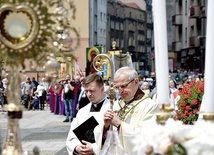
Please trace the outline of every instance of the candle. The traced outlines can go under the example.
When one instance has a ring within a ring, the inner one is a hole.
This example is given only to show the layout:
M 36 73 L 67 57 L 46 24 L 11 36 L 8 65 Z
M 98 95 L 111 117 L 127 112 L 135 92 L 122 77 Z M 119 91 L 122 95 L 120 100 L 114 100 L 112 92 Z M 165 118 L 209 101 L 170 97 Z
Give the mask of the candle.
M 213 27 L 214 29 L 214 10 L 213 8 L 214 4 L 214 0 L 208 0 L 207 9 L 207 21 L 206 40 L 206 44 L 205 69 L 205 88 L 204 95 L 204 112 L 209 112 L 214 113 L 214 79 L 213 81 L 214 73 L 214 50 L 213 46 L 214 34 Z
M 167 35 L 166 16 L 166 7 L 165 0 L 153 0 L 153 14 L 154 26 L 155 46 L 155 62 L 156 70 L 157 98 L 157 102 L 160 104 L 169 104 L 169 91 L 168 72 L 169 72 L 168 67 L 168 58 L 167 39 Z

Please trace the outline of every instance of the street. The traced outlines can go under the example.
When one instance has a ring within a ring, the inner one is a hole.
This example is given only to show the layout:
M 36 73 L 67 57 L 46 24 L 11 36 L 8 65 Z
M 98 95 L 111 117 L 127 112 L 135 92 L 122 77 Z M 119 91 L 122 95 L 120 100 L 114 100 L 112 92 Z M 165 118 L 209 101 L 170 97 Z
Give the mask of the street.
M 22 119 L 19 120 L 20 134 L 20 138 L 23 151 L 24 154 L 33 154 L 33 148 L 37 146 L 38 147 L 40 151 L 40 155 L 68 155 L 68 154 L 65 148 L 65 144 L 66 138 L 70 128 L 70 123 L 68 122 L 63 122 L 66 116 L 62 115 L 55 115 L 52 113 L 50 111 L 47 107 L 42 111 L 23 111 L 23 115 Z M 0 142 L 2 148 L 5 144 L 5 140 L 7 127 L 8 118 L 7 120 L 7 112 L 0 112 Z

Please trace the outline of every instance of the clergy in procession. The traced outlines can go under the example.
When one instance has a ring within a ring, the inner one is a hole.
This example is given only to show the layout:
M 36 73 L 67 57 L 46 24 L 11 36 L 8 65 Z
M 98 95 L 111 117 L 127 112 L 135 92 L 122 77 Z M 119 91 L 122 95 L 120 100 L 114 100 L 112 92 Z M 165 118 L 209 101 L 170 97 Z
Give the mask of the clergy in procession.
M 119 90 L 120 99 L 114 102 L 113 109 L 107 110 L 104 114 L 104 125 L 99 125 L 96 127 L 94 132 L 96 136 L 96 141 L 99 148 L 101 150 L 105 140 L 108 135 L 108 130 L 110 130 L 112 125 L 114 130 L 118 131 L 118 135 L 122 146 L 125 151 L 128 155 L 132 155 L 131 151 L 133 147 L 131 141 L 134 139 L 129 139 L 134 137 L 146 121 L 155 121 L 156 118 L 154 114 L 159 111 L 158 105 L 151 99 L 149 95 L 145 95 L 145 94 L 139 87 L 138 75 L 135 69 L 125 66 L 126 67 L 119 68 L 116 72 L 114 78 L 114 82 L 115 88 Z
M 73 154 L 80 155 L 86 155 L 97 154 L 94 152 L 99 152 L 98 148 L 95 142 L 90 142 L 85 139 L 81 140 L 77 137 L 80 136 L 87 135 L 89 139 L 89 140 L 93 140 L 93 130 L 86 130 L 86 133 L 84 133 L 85 128 L 89 128 L 89 126 L 94 122 L 90 122 L 82 129 L 80 126 L 86 122 L 93 116 L 97 122 L 97 124 L 104 124 L 103 119 L 104 121 L 104 112 L 106 112 L 109 108 L 110 110 L 110 101 L 104 96 L 106 96 L 104 92 L 104 83 L 102 78 L 98 73 L 94 73 L 89 75 L 82 80 L 82 84 L 85 90 L 85 92 L 90 102 L 85 106 L 79 110 L 77 114 L 75 119 L 72 121 L 69 133 L 67 137 L 66 144 L 67 150 L 69 154 L 70 155 L 75 155 Z M 80 133 L 80 135 L 77 135 L 75 131 L 76 131 Z M 78 130 L 79 127 L 79 131 Z

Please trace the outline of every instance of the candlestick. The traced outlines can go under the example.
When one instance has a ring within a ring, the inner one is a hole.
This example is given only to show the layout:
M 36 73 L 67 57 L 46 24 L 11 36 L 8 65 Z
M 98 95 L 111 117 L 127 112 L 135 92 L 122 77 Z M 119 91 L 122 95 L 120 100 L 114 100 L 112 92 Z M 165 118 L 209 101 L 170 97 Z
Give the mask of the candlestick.
M 166 17 L 166 7 L 165 0 L 153 0 L 153 14 L 154 24 L 155 44 L 155 64 L 156 68 L 157 94 L 157 102 L 160 104 L 169 104 L 169 91 L 168 72 L 169 72 L 168 67 L 168 57 L 167 40 L 167 36 Z
M 213 81 L 214 73 L 214 66 L 213 68 L 214 62 L 214 49 L 213 47 L 214 33 L 213 29 L 214 25 L 214 9 L 212 8 L 214 5 L 214 1 L 212 0 L 208 0 L 207 9 L 207 28 L 206 37 L 207 35 L 206 42 L 206 47 L 205 66 L 205 89 L 204 94 L 207 94 L 205 95 L 204 96 L 204 112 L 210 113 L 214 113 L 214 95 L 213 97 L 214 91 L 214 79 Z

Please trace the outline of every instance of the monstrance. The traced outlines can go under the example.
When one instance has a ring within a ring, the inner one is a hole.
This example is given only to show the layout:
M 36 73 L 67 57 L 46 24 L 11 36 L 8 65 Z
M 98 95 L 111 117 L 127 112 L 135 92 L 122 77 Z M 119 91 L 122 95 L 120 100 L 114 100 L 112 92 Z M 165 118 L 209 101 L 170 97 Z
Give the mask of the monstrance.
M 0 43 L 1 41 L 0 50 L 1 56 L 4 60 L 5 64 L 7 64 L 10 68 L 9 74 L 8 91 L 7 95 L 9 104 L 5 108 L 8 112 L 8 126 L 5 144 L 3 148 L 2 155 L 19 155 L 23 153 L 20 141 L 19 132 L 19 121 L 22 117 L 22 112 L 23 108 L 20 103 L 20 88 L 19 88 L 21 81 L 19 69 L 25 70 L 25 59 L 31 59 L 35 61 L 39 64 L 42 61 L 39 61 L 42 57 L 46 55 L 48 41 L 51 34 L 51 26 L 54 22 L 50 18 L 47 7 L 42 1 L 38 0 L 31 1 L 17 0 L 13 0 L 9 1 L 5 0 L 2 0 L 0 4 Z

